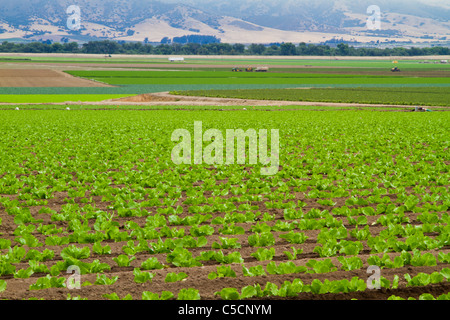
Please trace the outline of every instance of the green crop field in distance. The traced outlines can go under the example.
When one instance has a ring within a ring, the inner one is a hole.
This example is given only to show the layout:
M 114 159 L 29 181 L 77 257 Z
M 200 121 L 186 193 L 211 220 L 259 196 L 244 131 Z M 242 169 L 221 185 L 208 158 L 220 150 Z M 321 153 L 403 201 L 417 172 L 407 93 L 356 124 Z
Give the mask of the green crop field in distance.
M 94 70 L 78 70 L 64 71 L 67 73 L 75 76 L 87 78 L 112 78 L 116 79 L 129 78 L 155 78 L 159 79 L 164 78 L 178 78 L 187 79 L 196 78 L 201 79 L 208 78 L 239 78 L 262 79 L 272 78 L 276 79 L 293 78 L 295 79 L 300 78 L 391 78 L 393 74 L 389 73 L 386 75 L 370 75 L 348 74 L 342 74 L 335 72 L 334 74 L 300 73 L 278 73 L 236 72 L 231 72 L 230 70 L 218 71 L 208 70 L 196 71 L 183 70 L 169 71 L 138 71 Z M 396 77 L 403 77 L 397 74 Z
M 184 64 L 173 63 L 173 68 L 183 68 L 192 65 L 204 65 L 209 67 L 214 65 L 219 68 L 226 67 L 251 65 L 256 66 L 263 65 L 275 67 L 278 66 L 290 66 L 297 67 L 301 66 L 324 67 L 337 67 L 386 69 L 396 65 L 402 68 L 429 69 L 437 69 L 450 70 L 450 65 L 438 64 L 430 63 L 426 64 L 421 60 L 406 60 L 399 59 L 397 64 L 393 64 L 391 59 L 387 58 L 383 59 L 359 59 L 356 57 L 353 59 L 342 59 L 339 57 L 324 57 L 324 59 L 314 59 L 301 57 L 290 59 L 279 57 L 272 57 L 268 56 L 241 58 L 202 58 L 186 55 L 182 55 L 185 59 Z M 11 61 L 11 59 L 18 63 L 50 63 L 67 64 L 78 63 L 82 64 L 91 63 L 98 63 L 107 65 L 122 64 L 149 64 L 149 68 L 153 63 L 156 67 L 161 64 L 167 64 L 169 60 L 165 57 L 148 57 L 128 55 L 127 57 L 114 55 L 106 58 L 102 53 L 95 56 L 82 56 L 77 57 L 71 56 L 40 56 L 30 55 L 21 57 L 7 56 L 0 56 L 0 61 Z
M 367 78 L 340 78 L 334 77 L 319 78 L 315 77 L 307 78 L 282 78 L 278 77 L 270 78 L 236 78 L 232 77 L 226 78 L 183 78 L 179 77 L 173 78 L 161 78 L 93 78 L 96 80 L 113 85 L 130 84 L 291 84 L 308 85 L 323 84 L 331 86 L 335 85 L 344 84 L 356 85 L 361 84 L 388 85 L 395 84 L 421 84 L 425 85 L 436 84 L 448 84 L 450 88 L 449 78 Z
M 450 78 L 446 77 L 408 77 L 388 75 L 362 75 L 340 74 L 326 74 L 284 73 L 256 73 L 221 71 L 197 71 L 195 72 L 189 71 L 78 71 L 66 71 L 70 74 L 114 85 L 199 85 L 203 84 L 208 85 L 298 85 L 303 86 L 324 85 L 331 86 L 348 85 L 352 86 L 365 85 L 383 86 L 400 85 L 421 85 L 426 86 L 435 85 L 450 86 Z
M 450 92 L 449 88 L 443 87 L 391 88 L 368 88 L 325 88 L 303 89 L 276 89 L 254 90 L 250 89 L 236 90 L 209 90 L 187 91 L 171 91 L 172 94 L 195 96 L 201 96 L 227 98 L 270 100 L 303 101 L 332 102 L 358 103 L 379 104 L 423 105 L 436 106 L 450 106 Z

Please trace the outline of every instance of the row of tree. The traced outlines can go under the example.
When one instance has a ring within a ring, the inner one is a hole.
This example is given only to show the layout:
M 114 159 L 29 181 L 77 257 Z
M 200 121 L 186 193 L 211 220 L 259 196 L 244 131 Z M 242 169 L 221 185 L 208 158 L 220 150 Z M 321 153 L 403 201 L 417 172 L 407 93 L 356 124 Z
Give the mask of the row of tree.
M 450 55 L 450 48 L 437 46 L 420 48 L 416 47 L 406 48 L 402 47 L 388 48 L 356 48 L 345 43 L 339 43 L 336 47 L 322 44 L 317 45 L 301 43 L 297 45 L 290 43 L 285 43 L 268 45 L 258 44 L 253 44 L 246 46 L 242 44 L 214 43 L 203 44 L 193 43 L 177 43 L 153 45 L 139 42 L 129 43 L 106 40 L 104 41 L 91 41 L 80 45 L 76 42 L 56 43 L 45 43 L 41 42 L 19 43 L 3 42 L 0 46 L 0 52 L 16 53 L 78 53 L 101 54 L 144 54 L 167 55 L 253 55 L 312 56 L 403 56 Z

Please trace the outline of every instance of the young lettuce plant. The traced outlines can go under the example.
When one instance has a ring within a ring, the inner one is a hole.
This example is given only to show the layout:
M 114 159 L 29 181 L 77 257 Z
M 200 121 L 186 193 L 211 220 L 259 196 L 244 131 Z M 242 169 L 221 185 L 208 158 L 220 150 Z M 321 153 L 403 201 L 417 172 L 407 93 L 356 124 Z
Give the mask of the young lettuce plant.
M 251 231 L 255 233 L 260 233 L 269 232 L 273 229 L 266 223 L 264 223 L 258 222 L 258 223 L 254 225 L 251 227 Z
M 303 253 L 303 249 L 296 249 L 295 247 L 291 247 L 292 251 L 293 251 L 292 253 L 288 251 L 286 251 L 282 252 L 286 255 L 289 260 L 295 260 L 297 259 L 297 255 Z
M 130 258 L 129 256 L 125 255 L 119 255 L 119 256 L 112 259 L 112 260 L 116 262 L 119 267 L 129 267 L 131 262 L 137 258 L 134 256 Z
M 238 238 L 231 238 L 223 237 L 219 237 L 219 239 L 220 243 L 216 242 L 216 241 L 212 244 L 212 248 L 215 249 L 236 249 L 241 248 L 240 242 L 239 244 L 238 242 Z
M 209 273 L 208 278 L 208 279 L 213 280 L 217 278 L 224 277 L 236 277 L 236 274 L 234 270 L 232 270 L 230 266 L 218 266 L 217 268 L 217 272 L 213 272 Z
M 189 235 L 185 236 L 181 239 L 174 239 L 174 242 L 176 246 L 180 246 L 186 248 L 197 248 L 205 246 L 207 244 L 207 240 L 205 236 L 200 236 L 196 239 L 193 237 Z
M 143 262 L 142 263 L 140 268 L 144 270 L 148 270 L 163 269 L 164 267 L 165 266 L 160 263 L 159 262 L 156 257 L 152 257 L 150 258 L 149 258 Z
M 4 261 L 0 261 L 0 276 L 12 274 L 14 274 L 16 270 L 16 266 L 8 262 Z
M 267 272 L 270 274 L 285 274 L 298 273 L 302 273 L 307 271 L 307 268 L 304 266 L 297 266 L 291 261 L 284 263 L 282 262 L 277 266 L 275 262 L 271 261 L 266 267 Z
M 258 276 L 262 276 L 266 275 L 266 273 L 261 265 L 256 265 L 258 266 L 254 266 L 247 268 L 244 266 L 242 266 L 242 271 L 244 276 L 248 276 L 253 277 Z
M 26 269 L 21 269 L 15 272 L 14 274 L 14 278 L 19 278 L 23 279 L 28 278 L 34 273 L 31 267 L 30 267 Z
M 229 253 L 230 254 L 226 255 L 221 251 L 217 251 L 219 252 L 215 252 L 214 256 L 214 260 L 222 264 L 242 263 L 244 261 L 242 257 L 240 252 L 237 251 Z
M 322 228 L 320 232 L 317 237 L 317 242 L 322 244 L 326 244 L 329 241 L 334 239 L 335 240 L 345 239 L 348 237 L 348 233 L 347 229 L 343 226 L 341 226 L 337 228 Z
M 49 275 L 45 276 L 47 277 L 42 277 L 37 279 L 35 283 L 30 285 L 29 289 L 32 290 L 40 290 L 50 288 L 65 288 L 66 286 L 65 282 L 66 278 L 62 277 L 58 278 L 59 277 L 53 277 Z
M 444 263 L 450 263 L 450 253 L 444 254 L 446 253 L 440 252 L 438 254 L 438 258 L 439 262 Z
M 60 246 L 64 245 L 69 244 L 70 240 L 70 238 L 68 237 L 61 237 L 54 235 L 55 236 L 50 236 L 45 239 L 45 244 L 49 246 Z
M 145 283 L 148 281 L 150 281 L 151 282 L 155 274 L 149 272 L 143 271 L 142 271 L 138 268 L 134 268 L 133 272 L 134 278 L 134 282 L 139 283 Z
M 204 225 L 200 227 L 196 226 L 192 226 L 190 229 L 190 234 L 195 237 L 205 236 L 209 236 L 213 234 L 214 232 L 214 228 L 208 225 Z
M 199 295 L 199 290 L 192 288 L 182 288 L 179 292 L 177 298 L 177 300 L 200 300 L 201 298 L 200 293 Z
M 186 267 L 201 266 L 202 264 L 198 261 L 192 257 L 192 253 L 188 250 L 184 248 L 178 247 L 176 247 L 171 253 L 167 254 L 167 255 L 166 259 L 168 263 L 172 263 L 174 265 L 178 267 Z
M 226 255 L 221 251 L 215 251 L 209 250 L 211 251 L 205 251 L 201 252 L 199 256 L 195 260 L 202 261 L 207 261 L 214 260 L 222 264 L 241 263 L 243 262 L 243 259 L 239 251 L 232 252 L 227 255 Z
M 320 260 L 310 259 L 306 264 L 306 266 L 310 268 L 307 272 L 308 273 L 326 273 L 336 271 L 337 269 L 332 262 L 331 259 L 327 258 L 329 259 Z
M 147 291 L 144 291 L 142 294 L 142 300 L 167 300 L 172 299 L 174 298 L 174 294 L 172 292 L 168 291 L 163 291 L 162 290 L 161 295 L 159 295 L 155 293 Z
M 48 267 L 44 264 L 39 264 L 39 262 L 38 261 L 30 260 L 29 259 L 29 263 L 28 261 L 30 267 L 34 274 L 35 273 L 50 273 L 50 271 Z M 59 275 L 59 272 L 58 273 Z
M 37 227 L 37 232 L 39 232 L 45 235 L 49 235 L 53 234 L 62 233 L 62 228 L 56 228 L 56 225 L 53 224 L 47 225 L 40 224 L 38 228 Z
M 259 261 L 272 260 L 275 255 L 275 248 L 271 247 L 272 248 L 258 248 L 255 252 L 250 255 L 253 257 L 254 257 Z
M 20 237 L 17 237 L 14 239 L 15 241 L 23 246 L 34 247 L 38 247 L 43 245 L 36 237 L 31 234 L 25 234 Z
M 92 251 L 96 254 L 101 255 L 110 255 L 111 253 L 111 247 L 108 245 L 102 246 L 100 242 L 95 242 L 92 247 Z
M 348 216 L 350 217 L 347 217 L 349 224 L 352 225 L 358 226 L 359 225 L 367 225 L 368 221 L 366 216 L 358 216 L 355 220 L 355 218 Z
M 19 263 L 23 261 L 24 260 L 29 260 L 23 257 L 25 257 L 27 253 L 27 251 L 21 246 L 16 246 L 12 247 L 10 246 L 6 249 L 8 250 L 5 254 L 1 255 L 0 256 L 0 260 L 3 262 L 15 263 Z M 30 249 L 29 251 L 33 251 L 40 252 L 34 249 Z M 47 249 L 47 251 L 51 251 L 49 250 Z
M 410 254 L 410 264 L 413 266 L 436 266 L 437 262 L 435 257 L 432 253 L 428 252 L 421 254 L 419 250 L 415 249 L 412 256 Z
M 118 279 L 118 276 L 115 276 L 111 278 L 106 277 L 106 275 L 104 274 L 97 274 L 96 276 L 96 280 L 94 284 L 95 285 L 111 285 L 115 283 Z
M 290 231 L 296 228 L 297 224 L 297 222 L 296 221 L 292 222 L 290 222 L 278 220 L 272 228 L 272 230 L 277 231 Z
M 341 240 L 339 244 L 340 246 L 339 254 L 340 253 L 342 253 L 346 255 L 358 255 L 361 250 L 363 249 L 363 245 L 361 242 L 357 241 L 353 241 Z
M 133 300 L 131 294 L 128 294 L 122 298 L 119 297 L 116 292 L 112 292 L 114 293 L 107 294 L 103 294 L 102 297 L 107 298 L 109 300 Z
M 97 259 L 92 261 L 91 263 L 83 262 L 77 259 L 69 257 L 62 261 L 59 261 L 51 267 L 50 272 L 51 275 L 57 275 L 61 272 L 65 272 L 71 266 L 79 266 L 81 274 L 100 273 L 104 272 L 105 270 L 109 270 L 112 268 L 106 263 L 102 263 Z
M 350 281 L 346 279 L 332 281 L 325 279 L 323 283 L 319 279 L 314 279 L 309 286 L 309 290 L 314 294 L 335 293 L 345 293 L 359 291 L 363 291 L 366 289 L 366 285 L 365 281 L 357 277 L 353 277 Z
M 360 229 L 356 226 L 353 230 L 350 230 L 350 235 L 360 241 L 365 240 L 369 239 L 367 238 L 371 235 L 368 224 L 364 228 Z
M 340 256 L 336 259 L 342 264 L 341 269 L 346 271 L 357 270 L 362 268 L 363 264 L 361 258 L 357 257 L 352 257 L 346 258 L 342 256 Z
M 69 292 L 67 295 L 67 296 L 66 300 L 70 301 L 71 300 L 88 300 L 88 298 L 82 298 L 80 295 L 76 296 L 71 296 Z
M 408 274 L 404 275 L 405 279 L 407 282 L 407 286 L 426 286 L 430 284 L 432 284 L 439 283 L 443 281 L 444 277 L 440 272 L 434 272 L 430 274 L 419 272 L 416 276 L 412 277 Z
M 243 234 L 245 233 L 245 229 L 241 226 L 235 226 L 235 223 L 233 222 L 234 223 L 224 224 L 223 227 L 218 229 L 219 233 L 223 234 L 224 235 L 234 235 Z
M 279 289 L 278 288 L 277 296 L 284 297 L 294 297 L 298 296 L 299 293 L 308 291 L 308 287 L 304 285 L 302 281 L 299 279 L 294 279 L 292 282 L 286 281 L 281 285 Z
M 140 239 L 142 240 L 139 240 L 137 245 L 135 245 L 135 241 L 131 240 L 128 241 L 127 244 L 122 247 L 122 250 L 125 254 L 134 256 L 136 253 L 148 251 L 149 247 L 147 242 L 148 241 Z
M 392 286 L 391 283 L 388 279 L 384 278 L 386 277 L 381 276 L 379 282 L 379 286 L 386 289 L 396 289 L 398 288 L 399 280 L 399 276 L 397 275 L 395 275 L 392 282 Z M 376 280 L 373 280 L 372 282 L 372 286 L 375 287 L 376 287 Z
M 89 258 L 90 254 L 90 250 L 89 247 L 85 247 L 81 248 L 74 245 L 73 245 L 66 247 L 62 250 L 60 256 L 64 259 L 66 259 L 70 257 L 72 258 L 79 259 L 84 259 Z
M 253 234 L 248 236 L 248 242 L 250 246 L 263 247 L 269 246 L 273 246 L 275 243 L 275 239 L 272 233 L 270 232 L 262 232 L 264 233 L 259 233 Z
M 185 273 L 183 272 L 177 273 L 173 272 L 166 274 L 165 282 L 173 282 L 182 281 L 188 277 L 189 276 Z
M 214 295 L 218 295 L 223 300 L 240 300 L 241 298 L 241 297 L 238 290 L 235 288 L 224 288 L 220 291 L 218 291 L 214 293 Z
M 324 243 L 322 246 L 316 246 L 313 250 L 314 253 L 318 253 L 320 257 L 331 257 L 336 255 L 340 249 L 340 245 L 337 241 L 336 239 L 329 239 L 329 241 Z
M 284 234 L 281 234 L 279 237 L 286 240 L 290 243 L 297 244 L 301 244 L 305 242 L 308 237 L 303 233 L 299 232 L 294 232 L 293 230 L 288 233 Z
M 33 260 L 43 262 L 43 261 L 52 260 L 54 257 L 54 251 L 49 249 L 45 249 L 41 252 L 35 249 L 30 249 L 26 254 L 25 258 L 23 259 L 28 260 Z

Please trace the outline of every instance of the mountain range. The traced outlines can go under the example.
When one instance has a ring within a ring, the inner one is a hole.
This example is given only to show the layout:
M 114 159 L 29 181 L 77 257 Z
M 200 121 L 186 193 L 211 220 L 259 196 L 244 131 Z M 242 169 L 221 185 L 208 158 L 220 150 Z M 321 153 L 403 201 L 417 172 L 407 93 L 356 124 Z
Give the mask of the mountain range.
M 318 43 L 335 39 L 350 41 L 367 42 L 394 40 L 398 42 L 450 41 L 450 0 L 251 0 L 118 0 L 0 0 L 0 39 L 70 41 L 109 40 L 159 42 L 164 38 L 170 38 L 188 35 L 205 35 L 214 36 L 226 43 L 242 43 L 307 42 Z M 368 28 L 367 19 L 376 17 L 376 11 L 366 11 L 372 5 L 376 5 L 380 10 L 380 29 Z

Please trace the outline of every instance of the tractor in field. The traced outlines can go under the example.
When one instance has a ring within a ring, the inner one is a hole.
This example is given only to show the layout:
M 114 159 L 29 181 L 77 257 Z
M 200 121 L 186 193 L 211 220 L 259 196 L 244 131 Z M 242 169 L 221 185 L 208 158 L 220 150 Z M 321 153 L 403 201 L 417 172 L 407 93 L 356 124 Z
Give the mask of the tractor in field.
M 252 71 L 259 72 L 266 72 L 270 69 L 267 67 L 258 67 L 256 68 L 252 67 L 248 67 L 244 69 L 246 70 L 244 71 L 249 72 L 254 72 Z M 243 70 L 239 68 L 236 67 L 231 70 L 234 72 L 242 72 Z
M 431 112 L 433 111 L 424 107 L 417 107 L 417 106 L 412 110 L 410 111 L 417 112 Z
M 391 69 L 391 72 L 400 72 L 401 70 L 397 67 L 395 67 Z

